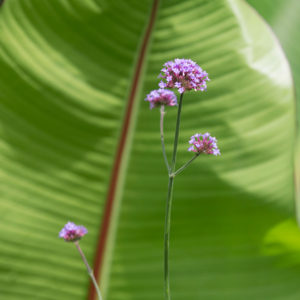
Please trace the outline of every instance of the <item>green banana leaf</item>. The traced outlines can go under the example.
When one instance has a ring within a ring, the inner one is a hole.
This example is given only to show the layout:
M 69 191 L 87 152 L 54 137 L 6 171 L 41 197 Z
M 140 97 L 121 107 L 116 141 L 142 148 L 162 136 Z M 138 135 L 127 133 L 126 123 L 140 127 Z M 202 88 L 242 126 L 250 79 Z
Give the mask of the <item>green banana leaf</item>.
M 89 231 L 80 244 L 97 273 L 105 300 L 163 300 L 163 231 L 165 202 L 168 180 L 161 152 L 159 130 L 159 111 L 150 109 L 143 99 L 150 90 L 157 88 L 159 72 L 164 62 L 176 58 L 191 58 L 207 71 L 211 80 L 206 93 L 190 92 L 184 97 L 177 167 L 192 157 L 187 151 L 189 137 L 196 132 L 209 132 L 218 138 L 221 157 L 200 157 L 175 180 L 171 238 L 171 290 L 173 300 L 226 299 L 299 299 L 300 251 L 300 238 L 294 215 L 293 150 L 295 126 L 295 110 L 292 80 L 288 64 L 279 44 L 264 21 L 242 0 L 215 1 L 195 0 L 177 1 L 101 0 L 6 0 L 0 9 L 0 156 L 1 160 L 0 179 L 1 185 L 0 216 L 0 299 L 76 300 L 93 298 L 85 268 L 74 246 L 59 239 L 58 232 L 68 220 L 85 225 Z M 177 108 L 169 108 L 166 115 L 165 134 L 169 158 L 171 152 Z
M 247 0 L 249 4 L 251 4 L 265 19 L 271 26 L 279 40 L 286 54 L 292 69 L 294 77 L 296 90 L 298 97 L 298 101 L 299 103 L 300 87 L 300 63 L 298 58 L 299 56 L 300 48 L 299 44 L 300 36 L 299 28 L 300 24 L 299 16 L 300 10 L 300 2 L 296 0 L 266 0 L 262 1 L 258 0 Z
M 300 11 L 300 2 L 296 0 L 266 0 L 262 1 L 256 0 L 248 0 L 248 3 L 252 5 L 271 26 L 279 40 L 285 52 L 291 67 L 295 84 L 295 90 L 297 98 L 296 106 L 298 119 L 300 115 L 300 63 L 299 59 L 300 51 L 300 33 L 299 29 L 300 23 L 299 17 Z M 296 161 L 296 174 L 295 181 L 297 188 L 297 215 L 299 221 L 300 213 L 300 208 L 299 204 L 300 200 L 300 122 L 297 122 Z

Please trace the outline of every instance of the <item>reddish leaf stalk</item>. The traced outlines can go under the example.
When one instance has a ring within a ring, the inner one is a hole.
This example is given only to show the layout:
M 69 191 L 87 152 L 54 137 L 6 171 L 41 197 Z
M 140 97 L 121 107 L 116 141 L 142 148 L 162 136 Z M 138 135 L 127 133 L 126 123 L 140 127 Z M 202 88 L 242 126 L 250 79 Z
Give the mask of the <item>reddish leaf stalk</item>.
M 103 262 L 108 235 L 115 197 L 115 193 L 117 188 L 121 164 L 122 164 L 123 155 L 128 135 L 128 131 L 130 124 L 134 101 L 136 97 L 137 90 L 140 80 L 140 76 L 151 34 L 154 24 L 158 9 L 159 0 L 154 0 L 148 25 L 144 37 L 138 59 L 128 100 L 128 104 L 121 133 L 119 146 L 118 147 L 112 173 L 103 216 L 103 220 L 101 226 L 100 231 L 94 264 L 94 272 L 97 283 L 100 281 L 100 275 L 103 264 Z M 88 300 L 95 300 L 95 291 L 91 283 L 89 290 Z

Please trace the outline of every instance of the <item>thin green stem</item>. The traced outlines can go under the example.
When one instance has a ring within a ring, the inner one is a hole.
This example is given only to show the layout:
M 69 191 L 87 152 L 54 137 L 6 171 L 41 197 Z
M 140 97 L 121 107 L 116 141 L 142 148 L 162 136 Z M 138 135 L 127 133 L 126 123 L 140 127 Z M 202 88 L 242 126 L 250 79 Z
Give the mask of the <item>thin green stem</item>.
M 163 124 L 165 112 L 164 107 L 164 105 L 161 105 L 160 114 L 160 132 L 162 148 L 163 155 L 166 167 L 167 167 L 168 175 L 170 172 L 170 168 L 166 154 L 164 140 L 164 135 Z
M 86 267 L 89 275 L 91 277 L 92 281 L 97 293 L 98 297 L 99 300 L 103 300 L 102 299 L 101 293 L 96 280 L 92 270 L 89 265 L 85 256 L 80 246 L 78 241 L 75 241 L 74 243 L 81 256 Z
M 168 192 L 167 196 L 166 209 L 165 223 L 164 244 L 164 271 L 165 291 L 165 298 L 166 300 L 170 300 L 171 299 L 170 290 L 169 267 L 169 248 L 170 234 L 171 216 L 172 196 L 174 181 L 174 177 L 169 177 Z
M 170 288 L 169 267 L 169 248 L 170 234 L 171 216 L 172 200 L 172 196 L 174 181 L 174 176 L 171 176 L 175 169 L 177 149 L 179 133 L 180 124 L 180 120 L 182 104 L 183 94 L 181 94 L 179 102 L 176 125 L 173 150 L 172 163 L 170 169 L 169 179 L 168 190 L 166 205 L 165 225 L 164 232 L 164 272 L 165 294 L 165 300 L 171 300 Z
M 194 157 L 187 162 L 180 168 L 175 172 L 170 175 L 173 175 L 174 177 L 179 174 L 193 162 L 199 155 L 199 153 L 197 153 Z
M 175 133 L 174 143 L 173 150 L 173 154 L 171 167 L 171 171 L 174 172 L 175 168 L 176 161 L 177 149 L 179 133 L 180 121 L 182 105 L 183 93 L 182 93 L 180 97 L 178 111 L 177 115 L 177 119 Z

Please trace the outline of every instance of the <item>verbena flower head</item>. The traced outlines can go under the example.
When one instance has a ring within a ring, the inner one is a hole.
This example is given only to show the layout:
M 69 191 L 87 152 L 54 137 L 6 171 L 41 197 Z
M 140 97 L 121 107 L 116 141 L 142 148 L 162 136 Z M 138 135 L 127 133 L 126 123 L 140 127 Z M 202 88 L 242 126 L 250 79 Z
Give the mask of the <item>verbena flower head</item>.
M 173 91 L 162 89 L 157 89 L 159 90 L 154 90 L 149 93 L 145 99 L 145 101 L 149 101 L 150 103 L 150 109 L 155 108 L 153 107 L 158 107 L 162 105 L 173 106 L 177 105 L 177 98 Z
M 173 61 L 169 61 L 165 63 L 160 75 L 159 75 L 163 80 L 159 84 L 159 88 L 177 88 L 180 95 L 186 91 L 193 90 L 198 91 L 198 90 L 202 91 L 206 90 L 207 86 L 206 82 L 210 80 L 206 71 L 202 70 L 200 66 L 193 61 L 189 59 L 178 59 L 178 58 Z
M 74 224 L 73 222 L 68 222 L 62 229 L 59 234 L 59 237 L 64 239 L 65 241 L 69 242 L 73 242 L 81 239 L 81 237 L 88 233 L 87 229 L 83 226 Z
M 188 143 L 192 145 L 187 150 L 197 153 L 211 154 L 216 156 L 221 154 L 220 151 L 217 146 L 217 141 L 215 137 L 211 137 L 209 133 L 201 134 L 196 133 L 198 134 L 193 135 Z

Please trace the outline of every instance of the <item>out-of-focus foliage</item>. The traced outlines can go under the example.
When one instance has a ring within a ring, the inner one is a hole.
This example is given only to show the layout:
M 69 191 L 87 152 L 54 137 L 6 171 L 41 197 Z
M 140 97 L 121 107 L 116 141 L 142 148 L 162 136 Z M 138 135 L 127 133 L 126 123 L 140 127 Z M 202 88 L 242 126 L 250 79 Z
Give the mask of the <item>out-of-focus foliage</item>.
M 300 33 L 300 17 L 299 19 L 300 11 L 300 1 L 296 0 L 247 0 L 265 19 L 271 26 L 279 40 L 285 52 L 291 66 L 294 78 L 298 101 L 298 109 L 300 106 Z M 300 114 L 300 110 L 298 110 L 298 117 Z M 300 127 L 300 122 L 297 123 Z
M 293 165 L 294 111 L 293 84 L 283 52 L 268 27 L 246 3 L 240 0 L 216 1 L 182 0 L 170 1 L 165 0 L 160 3 L 155 26 L 143 65 L 143 73 L 139 82 L 122 161 L 101 284 L 106 300 L 159 300 L 163 297 L 162 260 L 164 203 L 167 185 L 167 177 L 160 148 L 158 111 L 150 111 L 143 99 L 151 89 L 157 88 L 157 76 L 163 63 L 176 57 L 193 59 L 208 71 L 211 81 L 206 93 L 188 93 L 184 99 L 178 159 L 178 167 L 191 157 L 187 150 L 189 137 L 196 132 L 209 132 L 218 138 L 222 156 L 217 158 L 201 157 L 176 179 L 171 240 L 171 279 L 173 300 L 226 299 L 298 299 L 300 295 L 299 282 L 300 271 L 298 230 L 293 219 L 294 209 Z M 81 243 L 91 262 L 94 256 L 111 174 L 138 55 L 150 14 L 152 1 L 128 0 L 6 0 L 0 11 L 0 157 L 1 161 L 0 240 L 0 294 L 3 299 L 76 300 L 87 298 L 88 280 L 83 266 L 73 246 L 57 239 L 59 229 L 69 220 L 87 226 L 89 233 Z M 166 143 L 172 145 L 176 108 L 169 108 L 166 117 Z
M 297 111 L 297 129 L 296 160 L 296 173 L 297 197 L 299 204 L 300 198 L 300 120 L 299 122 L 300 114 L 300 37 L 300 17 L 299 19 L 300 11 L 300 1 L 296 0 L 266 0 L 262 1 L 258 0 L 248 0 L 248 3 L 252 5 L 271 26 L 279 40 L 285 52 L 291 67 L 293 74 L 295 85 L 295 89 L 297 101 L 296 105 Z M 300 217 L 300 206 L 298 203 L 298 220 Z

